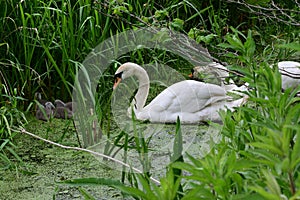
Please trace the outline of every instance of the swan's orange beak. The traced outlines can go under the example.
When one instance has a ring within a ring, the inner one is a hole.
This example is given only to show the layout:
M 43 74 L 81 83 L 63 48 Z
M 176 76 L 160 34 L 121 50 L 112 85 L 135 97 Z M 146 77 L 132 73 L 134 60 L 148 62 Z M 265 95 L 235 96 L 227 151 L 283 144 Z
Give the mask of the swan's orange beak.
M 188 78 L 193 78 L 193 74 L 192 73 L 188 75 L 190 77 Z
M 118 85 L 121 81 L 122 79 L 120 77 L 116 77 L 115 80 L 113 87 L 113 90 L 115 90 Z

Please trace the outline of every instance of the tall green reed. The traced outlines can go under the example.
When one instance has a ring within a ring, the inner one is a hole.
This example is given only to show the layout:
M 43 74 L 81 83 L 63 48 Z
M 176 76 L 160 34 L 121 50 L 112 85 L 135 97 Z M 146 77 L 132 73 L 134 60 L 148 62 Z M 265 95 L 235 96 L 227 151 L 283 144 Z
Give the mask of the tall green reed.
M 15 167 L 15 162 L 12 162 L 15 160 L 22 163 L 22 160 L 17 154 L 14 149 L 15 145 L 13 141 L 14 138 L 17 134 L 17 130 L 27 124 L 27 120 L 23 112 L 18 109 L 18 101 L 24 101 L 24 99 L 18 96 L 16 88 L 11 95 L 7 89 L 0 88 L 1 92 L 0 113 L 0 152 L 1 168 L 8 168 Z

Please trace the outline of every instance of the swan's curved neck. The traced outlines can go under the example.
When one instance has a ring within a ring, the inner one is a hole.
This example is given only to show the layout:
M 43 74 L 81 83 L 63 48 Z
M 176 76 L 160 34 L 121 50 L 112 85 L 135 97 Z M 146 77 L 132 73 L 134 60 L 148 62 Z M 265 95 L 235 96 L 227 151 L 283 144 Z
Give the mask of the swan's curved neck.
M 149 91 L 150 84 L 149 82 L 149 78 L 147 73 L 142 67 L 138 66 L 139 67 L 135 67 L 134 74 L 137 78 L 139 82 L 139 87 L 134 99 L 133 98 L 132 104 L 136 110 L 138 112 L 142 110 L 145 105 Z

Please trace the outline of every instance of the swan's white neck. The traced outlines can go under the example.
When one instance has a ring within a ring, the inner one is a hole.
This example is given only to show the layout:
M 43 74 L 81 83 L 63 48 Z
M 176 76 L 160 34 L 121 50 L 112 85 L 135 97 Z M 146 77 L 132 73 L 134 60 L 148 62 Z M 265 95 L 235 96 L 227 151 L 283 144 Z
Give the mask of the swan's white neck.
M 134 99 L 133 98 L 132 105 L 134 106 L 136 114 L 141 111 L 144 107 L 146 102 L 149 91 L 150 84 L 149 83 L 149 78 L 147 72 L 141 67 L 137 65 L 134 66 L 133 75 L 136 76 L 139 82 L 139 87 Z

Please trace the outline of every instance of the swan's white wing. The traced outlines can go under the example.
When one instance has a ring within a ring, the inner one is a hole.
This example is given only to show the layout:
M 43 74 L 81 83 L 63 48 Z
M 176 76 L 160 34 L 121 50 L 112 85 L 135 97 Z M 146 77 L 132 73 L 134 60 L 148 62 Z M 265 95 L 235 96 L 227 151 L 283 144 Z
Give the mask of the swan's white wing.
M 278 65 L 279 70 L 282 75 L 282 88 L 285 89 L 289 88 L 290 87 L 295 87 L 299 86 L 300 82 L 300 63 L 292 61 L 281 61 L 283 62 L 279 62 Z M 293 77 L 297 77 L 298 78 L 293 78 Z
M 207 107 L 211 107 L 214 112 L 213 104 L 227 99 L 226 92 L 222 87 L 216 85 L 203 83 L 197 81 L 187 80 L 172 85 L 166 89 L 161 93 L 148 105 L 141 112 L 137 114 L 139 119 L 149 119 L 154 122 L 172 122 L 176 121 L 177 116 L 183 116 L 189 121 L 194 120 L 195 122 L 199 120 L 199 116 L 197 113 Z

